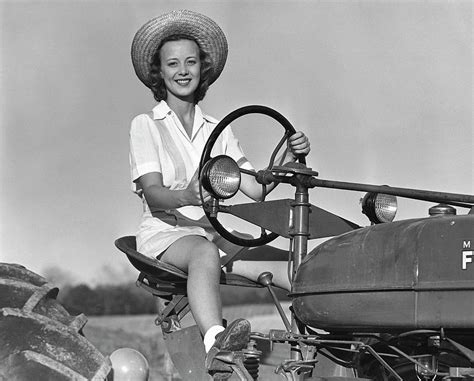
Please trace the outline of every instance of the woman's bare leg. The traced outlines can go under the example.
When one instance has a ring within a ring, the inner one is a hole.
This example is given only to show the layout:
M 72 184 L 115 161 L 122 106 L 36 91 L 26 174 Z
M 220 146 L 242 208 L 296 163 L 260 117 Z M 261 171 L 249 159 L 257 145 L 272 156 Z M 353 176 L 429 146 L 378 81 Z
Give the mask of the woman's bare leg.
M 222 308 L 219 285 L 220 281 L 220 261 L 218 249 L 214 244 L 203 237 L 197 236 L 186 236 L 179 239 L 168 248 L 161 258 L 165 262 L 175 266 L 188 273 L 187 290 L 189 302 L 193 316 L 198 326 L 204 335 L 211 326 L 222 325 Z

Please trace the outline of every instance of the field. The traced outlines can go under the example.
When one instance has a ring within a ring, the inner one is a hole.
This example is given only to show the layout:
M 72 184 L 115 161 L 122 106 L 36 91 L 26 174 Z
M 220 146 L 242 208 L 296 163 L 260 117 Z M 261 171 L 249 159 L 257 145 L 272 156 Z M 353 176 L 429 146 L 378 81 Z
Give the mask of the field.
M 150 381 L 158 381 L 165 380 L 162 373 L 163 362 L 165 347 L 161 333 L 161 329 L 154 324 L 155 315 L 129 315 L 125 316 L 111 316 L 89 317 L 89 321 L 84 330 L 86 337 L 105 355 L 109 355 L 115 350 L 122 347 L 132 348 L 141 352 L 148 360 L 150 367 Z M 245 317 L 251 322 L 253 331 L 268 333 L 268 329 L 284 329 L 284 326 L 273 305 L 269 304 L 230 306 L 224 309 L 224 318 L 230 321 L 238 317 Z M 260 370 L 260 380 L 279 380 L 283 378 L 274 374 L 275 365 L 281 361 L 286 353 L 285 349 L 282 345 L 272 353 L 272 358 L 266 359 L 265 363 L 270 365 L 261 365 Z M 183 325 L 192 325 L 192 319 L 187 317 Z M 283 306 L 288 312 L 288 303 Z M 174 380 L 180 380 L 177 374 Z

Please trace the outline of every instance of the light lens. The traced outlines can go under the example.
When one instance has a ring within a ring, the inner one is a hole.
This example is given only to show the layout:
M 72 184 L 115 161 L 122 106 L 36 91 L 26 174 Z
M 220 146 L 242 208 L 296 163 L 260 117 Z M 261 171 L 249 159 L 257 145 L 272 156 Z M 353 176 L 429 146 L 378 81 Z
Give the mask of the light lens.
M 240 170 L 236 162 L 230 157 L 224 155 L 220 155 L 209 160 L 204 166 L 202 174 L 202 183 L 204 188 L 214 197 L 220 199 L 226 199 L 235 195 L 239 189 L 241 180 Z
M 362 212 L 367 215 L 371 222 L 378 224 L 379 223 L 393 222 L 397 211 L 397 200 L 395 196 L 391 195 L 384 194 L 378 193 L 369 193 L 365 195 L 362 201 Z

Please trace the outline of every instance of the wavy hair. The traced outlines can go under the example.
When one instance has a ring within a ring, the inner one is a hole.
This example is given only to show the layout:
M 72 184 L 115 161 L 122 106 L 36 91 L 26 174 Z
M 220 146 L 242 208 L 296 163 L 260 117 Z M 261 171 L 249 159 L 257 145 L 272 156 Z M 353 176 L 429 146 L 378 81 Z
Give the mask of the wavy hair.
M 212 69 L 211 61 L 208 54 L 204 52 L 195 39 L 186 35 L 180 34 L 176 34 L 168 37 L 163 40 L 152 57 L 150 74 L 151 80 L 151 85 L 150 87 L 156 101 L 166 100 L 167 96 L 166 86 L 160 74 L 160 68 L 161 64 L 160 57 L 160 51 L 163 45 L 167 42 L 172 41 L 187 40 L 194 41 L 197 45 L 199 49 L 199 56 L 201 65 L 200 72 L 200 81 L 194 93 L 194 104 L 196 104 L 204 98 L 209 87 L 210 74 Z

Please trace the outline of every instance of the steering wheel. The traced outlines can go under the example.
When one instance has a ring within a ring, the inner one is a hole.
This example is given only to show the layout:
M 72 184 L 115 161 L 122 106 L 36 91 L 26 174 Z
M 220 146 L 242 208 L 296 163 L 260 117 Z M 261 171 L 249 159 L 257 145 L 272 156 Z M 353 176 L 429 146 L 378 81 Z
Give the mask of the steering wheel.
M 265 106 L 257 105 L 248 105 L 235 110 L 222 119 L 211 133 L 205 145 L 201 158 L 199 168 L 199 175 L 201 194 L 201 199 L 204 205 L 202 186 L 201 172 L 206 162 L 211 159 L 211 152 L 218 138 L 224 129 L 233 121 L 242 116 L 249 114 L 263 114 L 271 117 L 280 123 L 286 131 L 283 137 L 272 153 L 269 169 L 273 166 L 273 160 L 284 142 L 292 135 L 296 132 L 294 128 L 286 118 L 274 109 Z M 235 244 L 240 246 L 251 247 L 265 245 L 277 238 L 278 234 L 272 232 L 268 234 L 263 228 L 261 234 L 258 238 L 249 239 L 240 237 L 226 229 L 218 220 L 216 216 L 212 216 L 208 208 L 204 208 L 205 213 L 209 221 L 214 228 L 222 237 Z M 306 164 L 304 157 L 298 157 L 298 161 L 303 164 Z M 265 186 L 263 185 L 263 190 L 265 193 Z

